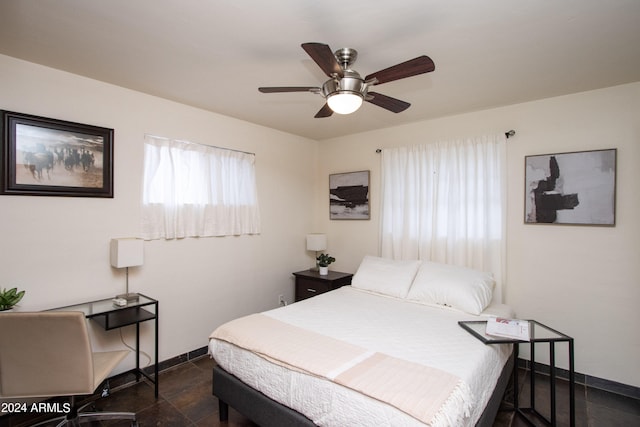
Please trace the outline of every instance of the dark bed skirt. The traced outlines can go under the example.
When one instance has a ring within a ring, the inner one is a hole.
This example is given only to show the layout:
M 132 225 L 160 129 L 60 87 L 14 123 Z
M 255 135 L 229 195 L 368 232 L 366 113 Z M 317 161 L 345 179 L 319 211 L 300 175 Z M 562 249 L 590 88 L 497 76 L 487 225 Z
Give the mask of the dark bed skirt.
M 220 421 L 226 421 L 228 417 L 228 407 L 230 406 L 257 424 L 262 427 L 279 427 L 283 426 L 302 427 L 316 426 L 313 422 L 303 415 L 273 400 L 245 384 L 237 378 L 216 365 L 213 369 L 212 394 L 218 398 L 219 402 Z M 513 357 L 509 357 L 488 403 L 476 425 L 478 427 L 491 427 L 494 421 L 512 376 L 514 364 Z

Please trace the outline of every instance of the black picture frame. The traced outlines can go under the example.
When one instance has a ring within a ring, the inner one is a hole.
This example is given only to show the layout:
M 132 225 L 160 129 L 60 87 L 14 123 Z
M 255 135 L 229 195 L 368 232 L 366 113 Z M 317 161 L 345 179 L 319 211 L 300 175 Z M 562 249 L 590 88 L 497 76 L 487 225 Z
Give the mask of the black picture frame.
M 333 174 L 329 174 L 330 220 L 370 220 L 369 192 L 370 170 L 362 171 Z
M 113 198 L 113 129 L 9 111 L 1 110 L 1 132 L 2 138 L 0 156 L 0 194 L 6 195 L 92 197 Z
M 616 179 L 617 149 L 604 149 L 584 151 L 525 156 L 525 199 L 524 222 L 528 224 L 591 225 L 596 226 L 615 226 L 616 200 Z

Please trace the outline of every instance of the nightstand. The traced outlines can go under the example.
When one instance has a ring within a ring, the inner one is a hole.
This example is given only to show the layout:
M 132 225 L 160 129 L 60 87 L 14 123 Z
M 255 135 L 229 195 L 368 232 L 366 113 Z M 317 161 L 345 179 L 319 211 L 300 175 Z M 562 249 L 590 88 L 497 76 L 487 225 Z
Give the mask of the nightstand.
M 353 274 L 334 271 L 329 271 L 327 275 L 321 275 L 316 271 L 305 270 L 293 273 L 295 277 L 295 302 L 305 299 L 333 290 L 346 285 L 350 285 L 352 280 Z

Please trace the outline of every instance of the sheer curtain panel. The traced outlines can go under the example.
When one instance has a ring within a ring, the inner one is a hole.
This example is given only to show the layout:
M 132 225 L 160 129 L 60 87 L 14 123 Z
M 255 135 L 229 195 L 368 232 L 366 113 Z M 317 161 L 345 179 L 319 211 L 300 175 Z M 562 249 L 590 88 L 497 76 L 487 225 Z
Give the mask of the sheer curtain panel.
M 143 207 L 142 238 L 149 239 L 218 236 L 260 233 L 260 225 L 255 172 L 255 155 L 216 147 L 146 135 L 144 147 Z
M 469 267 L 493 273 L 496 280 L 497 301 L 501 300 L 501 284 L 504 276 L 506 193 L 505 165 L 506 161 L 506 137 L 502 134 L 471 139 L 435 143 L 416 146 L 384 149 L 382 153 L 381 256 L 394 259 L 413 259 L 428 260 Z

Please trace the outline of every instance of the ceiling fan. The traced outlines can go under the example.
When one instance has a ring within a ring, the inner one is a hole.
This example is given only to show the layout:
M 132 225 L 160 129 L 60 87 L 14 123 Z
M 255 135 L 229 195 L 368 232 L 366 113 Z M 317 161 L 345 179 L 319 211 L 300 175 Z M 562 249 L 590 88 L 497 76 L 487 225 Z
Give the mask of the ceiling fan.
M 301 46 L 329 78 L 321 87 L 261 87 L 257 89 L 263 93 L 298 92 L 308 92 L 320 94 L 326 99 L 326 103 L 314 117 L 318 118 L 329 117 L 334 113 L 343 114 L 349 114 L 354 112 L 366 101 L 390 111 L 397 113 L 404 111 L 409 107 L 410 103 L 368 90 L 372 86 L 413 76 L 434 71 L 436 65 L 428 56 L 424 55 L 368 75 L 363 79 L 357 71 L 350 68 L 357 59 L 357 51 L 350 48 L 345 48 L 332 52 L 328 45 L 320 43 L 303 43 Z

